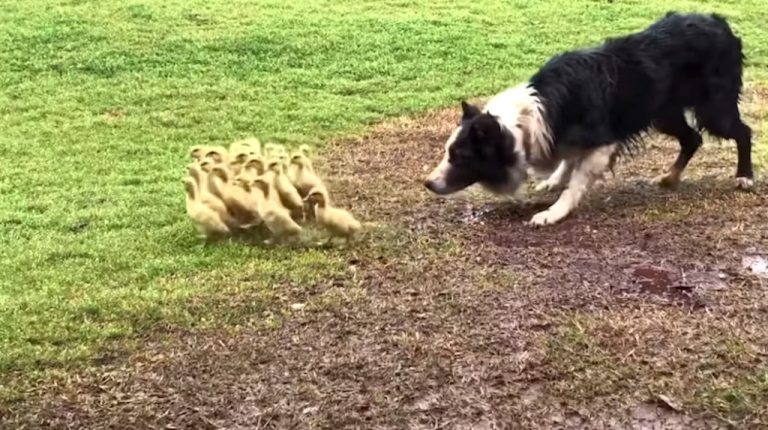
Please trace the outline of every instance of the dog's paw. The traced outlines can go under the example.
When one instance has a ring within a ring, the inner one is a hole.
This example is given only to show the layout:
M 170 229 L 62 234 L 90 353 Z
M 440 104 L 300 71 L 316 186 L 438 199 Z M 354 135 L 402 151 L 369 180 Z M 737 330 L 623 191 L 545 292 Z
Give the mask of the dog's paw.
M 680 177 L 672 173 L 666 173 L 655 178 L 651 181 L 658 186 L 662 188 L 669 189 L 673 189 L 677 187 L 680 183 Z
M 737 177 L 736 180 L 736 188 L 742 190 L 752 190 L 754 186 L 754 181 L 752 178 L 744 177 Z
M 536 185 L 534 189 L 536 192 L 551 191 L 560 191 L 565 188 L 560 182 L 556 181 L 545 180 L 540 182 Z
M 532 217 L 528 224 L 535 227 L 555 224 L 566 216 L 550 209 L 549 209 L 544 211 L 543 211 L 536 214 Z

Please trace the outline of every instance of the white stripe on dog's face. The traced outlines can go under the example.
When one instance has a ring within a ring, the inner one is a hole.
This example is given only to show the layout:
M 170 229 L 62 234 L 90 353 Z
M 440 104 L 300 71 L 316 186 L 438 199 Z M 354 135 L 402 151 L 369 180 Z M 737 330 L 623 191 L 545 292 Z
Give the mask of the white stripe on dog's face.
M 446 188 L 446 176 L 451 166 L 449 160 L 449 149 L 454 142 L 461 131 L 462 127 L 458 126 L 453 132 L 445 143 L 444 154 L 442 159 L 435 169 L 427 176 L 426 181 L 432 183 L 434 188 L 441 189 Z

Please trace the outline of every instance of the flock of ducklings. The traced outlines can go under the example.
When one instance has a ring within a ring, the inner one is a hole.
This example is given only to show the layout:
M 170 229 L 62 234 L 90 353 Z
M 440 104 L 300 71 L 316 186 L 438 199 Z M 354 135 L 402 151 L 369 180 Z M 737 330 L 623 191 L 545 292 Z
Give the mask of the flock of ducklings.
M 193 146 L 188 153 L 193 160 L 187 167 L 187 177 L 183 180 L 186 193 L 186 212 L 201 235 L 210 240 L 251 232 L 257 232 L 271 236 L 267 241 L 297 238 L 303 230 L 301 223 L 312 219 L 330 233 L 329 241 L 336 237 L 348 240 L 361 230 L 362 224 L 346 210 L 332 206 L 328 190 L 312 166 L 309 147 L 305 145 L 300 146 L 297 151 L 290 154 L 283 145 L 268 143 L 263 147 L 256 137 L 233 142 L 228 149 L 221 146 Z

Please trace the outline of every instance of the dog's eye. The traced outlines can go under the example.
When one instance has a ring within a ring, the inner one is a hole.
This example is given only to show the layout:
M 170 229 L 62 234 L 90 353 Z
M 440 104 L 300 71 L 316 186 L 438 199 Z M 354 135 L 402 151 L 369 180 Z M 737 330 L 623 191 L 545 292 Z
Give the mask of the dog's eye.
M 465 151 L 459 150 L 450 150 L 448 156 L 449 162 L 453 165 L 458 165 L 465 164 L 469 158 L 469 154 Z

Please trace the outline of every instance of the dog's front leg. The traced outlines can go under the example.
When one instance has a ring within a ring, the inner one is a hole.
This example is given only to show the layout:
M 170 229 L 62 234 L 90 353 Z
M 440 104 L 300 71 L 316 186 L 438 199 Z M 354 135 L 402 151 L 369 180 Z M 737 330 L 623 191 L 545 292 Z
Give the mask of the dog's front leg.
M 539 192 L 542 191 L 558 191 L 564 189 L 570 179 L 574 166 L 573 160 L 563 159 L 559 164 L 556 170 L 545 180 L 539 183 L 535 187 L 535 191 Z
M 585 194 L 597 178 L 601 177 L 611 164 L 612 156 L 615 151 L 615 144 L 593 150 L 588 154 L 576 160 L 568 161 L 573 167 L 568 182 L 568 186 L 561 194 L 557 201 L 546 210 L 535 214 L 530 221 L 532 225 L 539 226 L 557 223 L 569 215 L 578 205 Z

